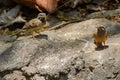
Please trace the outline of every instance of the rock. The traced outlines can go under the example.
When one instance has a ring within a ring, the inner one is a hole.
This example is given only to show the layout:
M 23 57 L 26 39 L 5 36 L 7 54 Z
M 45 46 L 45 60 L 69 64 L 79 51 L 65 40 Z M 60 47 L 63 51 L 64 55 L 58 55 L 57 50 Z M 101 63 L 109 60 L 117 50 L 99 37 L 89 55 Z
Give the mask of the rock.
M 13 73 L 8 74 L 4 76 L 2 80 L 26 80 L 25 76 L 22 75 L 22 72 L 18 71 L 13 71 Z
M 104 18 L 99 18 L 101 19 L 92 19 L 84 21 L 77 23 L 75 23 L 67 25 L 64 27 L 56 31 L 57 30 L 51 31 L 47 31 L 40 34 L 44 34 L 48 35 L 48 39 L 53 40 L 60 40 L 58 39 L 63 40 L 74 40 L 78 39 L 79 41 L 79 39 L 84 42 L 85 40 L 85 43 L 87 39 L 87 41 L 90 40 L 92 37 L 93 39 L 93 32 L 95 31 L 96 27 L 101 25 L 105 26 L 105 29 L 106 27 L 109 35 L 114 35 L 119 33 L 120 31 L 119 32 L 120 26 L 119 28 L 120 24 L 119 23 L 115 23 L 108 20 Z
M 120 78 L 120 73 L 118 76 L 117 74 L 116 80 L 119 80 Z
M 90 72 L 86 70 L 81 70 L 78 74 L 74 75 L 68 74 L 68 80 L 91 80 L 89 77 Z
M 97 18 L 101 18 L 108 17 L 112 16 L 110 17 L 114 16 L 118 16 L 120 13 L 120 9 L 117 9 L 113 10 L 106 10 L 108 11 L 104 10 L 92 13 L 86 16 L 86 18 L 90 19 Z
M 3 42 L 14 42 L 17 38 L 17 36 L 4 35 L 0 35 L 0 41 Z
M 1 67 L 0 65 L 0 71 L 9 70 L 13 69 L 14 68 L 20 68 L 28 64 L 31 59 L 35 53 L 36 50 L 38 45 L 40 44 L 38 43 L 37 43 L 33 40 L 28 39 L 30 40 L 25 39 L 27 40 L 16 41 L 15 44 L 14 42 L 12 46 L 7 49 L 3 52 L 2 52 L 0 56 L 0 60 L 1 64 L 0 62 Z
M 1 53 L 0 54 L 0 74 L 4 73 L 4 71 L 14 71 L 15 69 L 19 69 L 24 73 L 26 78 L 29 76 L 32 80 L 42 79 L 49 80 L 80 80 L 78 79 L 85 80 L 110 80 L 114 79 L 115 80 L 119 80 L 120 68 L 120 57 L 119 59 L 120 53 L 119 46 L 120 40 L 120 23 L 115 23 L 108 20 L 104 18 L 99 18 L 101 19 L 92 19 L 81 22 L 69 24 L 62 28 L 61 29 L 42 32 L 40 33 L 42 34 L 38 35 L 37 40 L 30 39 L 30 37 L 20 37 L 12 44 L 13 45 Z M 107 30 L 109 35 L 107 40 L 106 43 L 109 47 L 101 50 L 95 50 L 95 46 L 93 42 L 94 41 L 92 37 L 95 30 L 97 26 L 102 25 L 104 25 Z M 7 73 L 2 76 L 5 76 L 9 74 L 10 73 Z M 45 39 L 43 35 L 47 37 Z M 0 77 L 2 77 L 1 74 Z
M 19 15 L 19 14 L 21 7 L 22 6 L 18 5 L 16 6 L 15 7 L 11 9 L 7 12 L 4 10 L 0 15 L 0 30 L 7 27 L 16 23 L 24 23 L 27 21 L 25 20 L 20 16 Z
M 0 42 L 0 55 L 6 50 L 11 47 L 12 43 L 8 43 L 1 41 Z
M 44 77 L 42 77 L 36 74 L 37 75 L 32 76 L 34 77 L 30 79 L 32 80 L 45 80 Z
M 79 69 L 82 69 L 84 65 L 84 63 L 80 56 L 79 56 L 77 52 L 76 53 L 69 49 L 72 49 L 72 46 L 71 48 L 67 42 L 66 46 L 60 49 L 58 48 L 61 46 L 63 46 L 63 44 L 59 43 L 61 44 L 57 44 L 57 42 L 55 46 L 55 43 L 50 43 L 52 44 L 49 44 L 45 46 L 45 45 L 41 47 L 39 51 L 38 52 L 40 53 L 37 53 L 35 59 L 32 60 L 30 65 L 27 67 L 30 68 L 30 66 L 36 67 L 37 71 L 36 73 L 39 73 L 43 75 L 48 74 L 51 76 L 57 75 L 58 76 L 59 76 L 59 72 L 61 72 L 68 73 L 69 69 L 73 68 L 72 67 L 76 68 L 75 67 Z M 25 69 L 25 71 L 28 75 L 29 72 L 30 75 L 29 71 L 26 70 L 28 69 Z M 62 51 L 62 54 L 61 51 L 60 52 L 61 49 L 66 51 Z M 50 47 L 51 45 L 51 48 L 46 48 L 49 47 Z M 65 48 L 66 47 L 68 48 Z M 76 49 L 77 51 L 77 48 Z M 56 53 L 57 52 L 59 53 Z M 41 53 L 43 54 L 40 54 Z
M 29 76 L 34 74 L 38 71 L 37 70 L 35 67 L 31 66 L 27 67 L 26 66 L 22 68 L 22 72 L 23 70 L 26 74 L 27 72 L 27 76 L 28 74 Z

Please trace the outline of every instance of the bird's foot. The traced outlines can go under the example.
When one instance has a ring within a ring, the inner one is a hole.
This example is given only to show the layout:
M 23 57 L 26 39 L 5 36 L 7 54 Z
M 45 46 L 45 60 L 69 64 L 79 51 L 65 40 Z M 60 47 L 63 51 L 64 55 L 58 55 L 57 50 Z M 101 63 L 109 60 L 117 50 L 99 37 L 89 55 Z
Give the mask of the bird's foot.
M 102 46 L 104 45 L 100 45 L 96 47 L 95 50 L 101 50 L 105 49 L 109 47 L 110 46 L 106 45 Z

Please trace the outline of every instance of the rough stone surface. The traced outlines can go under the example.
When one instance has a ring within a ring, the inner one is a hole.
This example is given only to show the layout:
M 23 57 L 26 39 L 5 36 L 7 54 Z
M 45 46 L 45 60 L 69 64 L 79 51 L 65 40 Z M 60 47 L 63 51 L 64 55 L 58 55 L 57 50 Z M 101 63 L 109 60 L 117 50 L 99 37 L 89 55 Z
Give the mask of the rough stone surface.
M 37 74 L 35 75 L 30 79 L 33 80 L 45 80 L 45 78 L 40 76 L 40 75 Z
M 0 76 L 2 79 L 9 80 L 9 76 L 11 80 L 13 80 L 13 78 L 16 78 L 19 80 L 18 78 L 19 76 L 23 76 L 23 80 L 28 78 L 30 80 L 120 80 L 120 57 L 119 59 L 120 53 L 120 44 L 119 46 L 120 40 L 120 23 L 115 23 L 108 20 L 104 18 L 99 18 L 101 19 L 92 19 L 77 23 L 70 24 L 58 30 L 46 31 L 40 34 L 42 35 L 37 35 L 37 40 L 34 40 L 30 38 L 24 37 L 22 37 L 18 39 L 12 44 L 8 47 L 5 46 L 7 45 L 3 45 L 3 49 L 0 45 L 0 47 L 4 50 L 0 50 Z M 106 43 L 109 47 L 105 49 L 101 50 L 95 50 L 95 46 L 93 42 L 93 33 L 98 25 L 104 25 L 106 28 L 109 34 L 108 39 Z M 20 70 L 21 74 L 15 74 L 16 72 L 14 71 L 19 70 Z M 17 75 L 16 76 L 12 78 L 13 75 Z
M 14 68 L 19 68 L 24 66 L 28 64 L 32 57 L 35 53 L 38 45 L 40 44 L 35 41 L 28 39 L 24 39 L 26 40 L 15 41 L 17 42 L 13 43 L 13 45 L 0 54 L 0 60 L 1 64 L 0 62 L 1 67 L 0 65 L 0 71 L 9 70 L 13 69 Z
M 13 73 L 8 74 L 3 77 L 3 80 L 26 80 L 25 76 L 22 75 L 22 72 L 18 71 L 14 71 Z

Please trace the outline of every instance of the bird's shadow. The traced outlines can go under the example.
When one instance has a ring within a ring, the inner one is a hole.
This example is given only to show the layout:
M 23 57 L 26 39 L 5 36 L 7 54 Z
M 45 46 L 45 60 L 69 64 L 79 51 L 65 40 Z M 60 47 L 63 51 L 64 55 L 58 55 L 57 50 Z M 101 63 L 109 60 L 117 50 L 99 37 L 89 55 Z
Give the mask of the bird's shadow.
M 40 35 L 36 35 L 35 38 L 40 39 L 44 39 L 48 40 L 48 35 L 44 34 L 38 34 Z
M 97 51 L 103 50 L 109 48 L 109 46 L 107 45 L 103 45 L 105 46 L 100 46 L 95 48 L 96 52 Z

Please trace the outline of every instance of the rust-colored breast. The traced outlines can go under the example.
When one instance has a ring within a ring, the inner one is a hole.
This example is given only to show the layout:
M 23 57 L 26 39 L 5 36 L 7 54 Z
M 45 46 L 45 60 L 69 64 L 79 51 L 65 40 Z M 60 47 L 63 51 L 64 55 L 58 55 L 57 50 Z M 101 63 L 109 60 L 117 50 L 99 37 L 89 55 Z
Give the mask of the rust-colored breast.
M 93 36 L 94 36 L 94 38 L 95 42 L 100 43 L 105 42 L 107 38 L 107 32 L 106 31 L 100 36 L 98 35 L 96 31 Z

